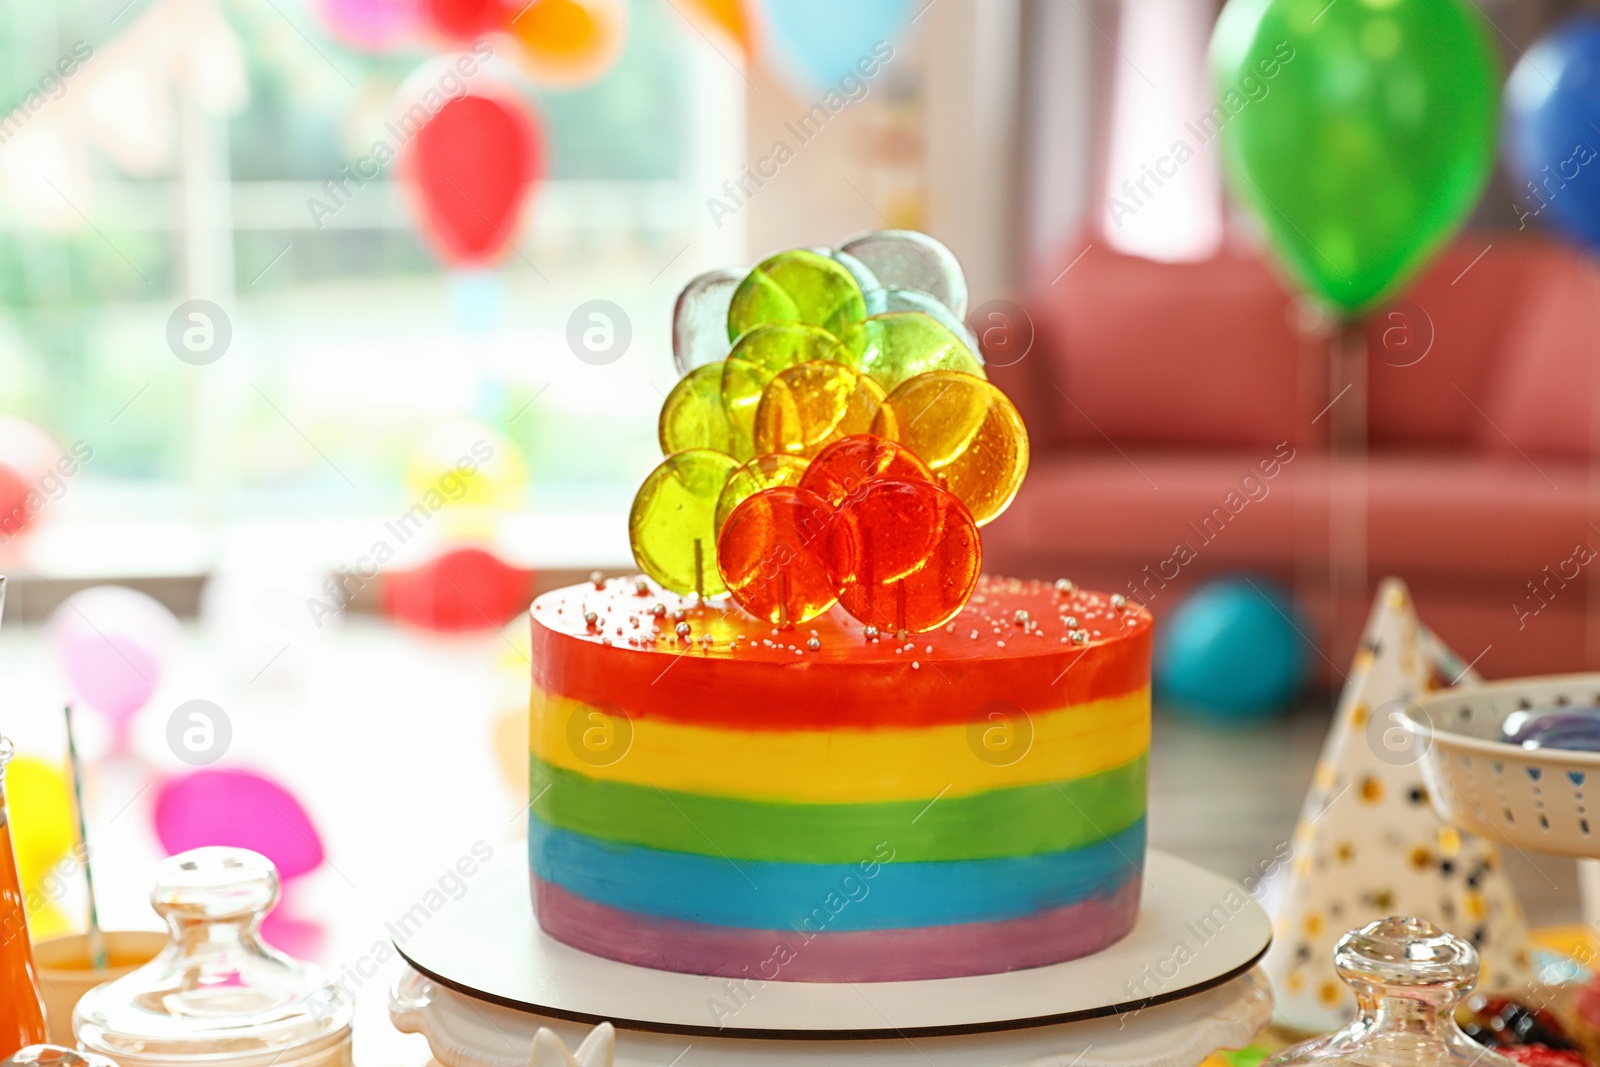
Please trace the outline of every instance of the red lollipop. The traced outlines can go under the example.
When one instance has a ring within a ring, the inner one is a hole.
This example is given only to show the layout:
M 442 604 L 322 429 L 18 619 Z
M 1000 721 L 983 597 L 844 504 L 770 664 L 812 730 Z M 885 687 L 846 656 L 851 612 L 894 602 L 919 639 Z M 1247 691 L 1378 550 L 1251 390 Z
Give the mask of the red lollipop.
M 543 169 L 543 136 L 532 114 L 515 95 L 508 91 L 491 95 L 475 93 L 449 100 L 422 125 L 407 149 L 402 170 L 419 226 L 435 253 L 450 265 L 483 265 L 499 258 L 510 244 L 528 191 Z
M 816 494 L 833 507 L 838 507 L 858 494 L 864 485 L 877 480 L 933 481 L 934 477 L 927 465 L 908 449 L 894 441 L 868 434 L 844 437 L 824 448 L 811 462 L 800 482 L 800 487 Z
M 422 0 L 422 11 L 427 24 L 439 34 L 456 43 L 471 43 L 489 33 L 507 29 L 514 13 L 503 0 Z
M 825 552 L 833 511 L 822 498 L 797 487 L 782 486 L 759 491 L 740 503 L 730 514 L 718 538 L 717 563 L 731 595 L 748 612 L 782 627 L 803 623 L 823 614 L 838 601 L 838 592 L 830 574 Z
M 887 631 L 927 631 L 948 623 L 967 602 L 977 585 L 982 551 L 978 529 L 969 510 L 953 495 L 929 481 L 880 480 L 868 482 L 838 510 L 828 537 L 827 555 L 841 605 L 856 619 Z

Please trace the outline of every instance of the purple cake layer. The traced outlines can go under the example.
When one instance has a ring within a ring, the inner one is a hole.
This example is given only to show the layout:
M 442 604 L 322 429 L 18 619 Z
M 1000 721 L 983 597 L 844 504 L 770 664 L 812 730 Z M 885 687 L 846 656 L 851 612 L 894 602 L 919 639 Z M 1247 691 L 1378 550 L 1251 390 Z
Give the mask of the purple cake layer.
M 1123 938 L 1133 929 L 1139 911 L 1140 879 L 1135 877 L 1107 896 L 1015 920 L 932 927 L 814 933 L 808 930 L 759 931 L 653 918 L 596 904 L 537 878 L 532 881 L 538 918 L 545 932 L 566 944 L 602 957 L 644 967 L 754 981 L 850 982 L 905 981 L 990 974 L 1047 965 L 1096 953 Z

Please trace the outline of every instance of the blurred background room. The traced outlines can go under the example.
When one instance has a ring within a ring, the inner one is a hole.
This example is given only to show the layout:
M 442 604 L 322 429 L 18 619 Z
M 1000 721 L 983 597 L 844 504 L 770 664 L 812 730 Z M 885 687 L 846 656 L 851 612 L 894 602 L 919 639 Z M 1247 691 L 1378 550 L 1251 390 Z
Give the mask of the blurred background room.
M 1502 161 L 1464 226 L 1406 289 L 1364 315 L 1362 348 L 1297 287 L 1266 249 L 1260 226 L 1227 195 L 1208 47 L 1221 4 L 1197 0 L 536 0 L 496 23 L 469 0 L 58 0 L 0 8 L 0 572 L 8 578 L 0 646 L 0 726 L 18 747 L 11 800 L 24 881 L 50 886 L 31 911 L 36 938 L 81 928 L 61 706 L 76 700 L 102 921 L 113 929 L 157 926 L 145 900 L 156 861 L 255 811 L 276 813 L 287 893 L 266 934 L 288 950 L 357 977 L 363 1064 L 421 1065 L 426 1048 L 386 1027 L 382 975 L 365 967 L 388 922 L 474 848 L 517 851 L 526 830 L 528 637 L 519 616 L 536 593 L 602 573 L 634 573 L 625 517 L 640 481 L 659 460 L 655 414 L 678 377 L 671 347 L 674 297 L 699 273 L 886 227 L 926 230 L 957 253 L 972 289 L 967 324 L 1030 428 L 1033 465 L 1014 506 L 985 533 L 987 572 L 1080 583 L 1146 602 L 1169 633 L 1159 651 L 1152 843 L 1239 878 L 1289 836 L 1376 588 L 1389 575 L 1407 583 L 1422 621 L 1483 677 L 1600 670 L 1600 550 L 1599 293 L 1590 251 L 1552 226 L 1546 198 Z M 1589 5 L 1552 0 L 1476 0 L 1504 80 L 1550 28 Z M 1580 912 L 1570 861 L 1506 857 L 1531 916 L 1560 923 Z M 466 182 L 491 211 L 465 215 L 447 192 Z M 1600 201 L 1600 180 L 1588 171 L 1557 195 Z

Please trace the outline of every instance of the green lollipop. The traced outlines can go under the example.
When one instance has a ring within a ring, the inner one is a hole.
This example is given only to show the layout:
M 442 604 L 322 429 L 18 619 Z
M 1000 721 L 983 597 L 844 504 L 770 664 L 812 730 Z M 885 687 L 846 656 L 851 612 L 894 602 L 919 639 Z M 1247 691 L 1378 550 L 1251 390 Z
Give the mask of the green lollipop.
M 699 448 L 714 449 L 744 461 L 755 453 L 749 436 L 736 430 L 729 420 L 722 398 L 723 363 L 717 362 L 695 367 L 679 381 L 663 403 L 658 422 L 658 437 L 664 455 Z
M 920 312 L 892 312 L 869 317 L 849 327 L 839 339 L 850 354 L 852 364 L 878 382 L 886 392 L 891 392 L 905 380 L 935 370 L 959 371 L 980 378 L 986 378 L 981 361 L 958 337 L 931 316 Z
M 726 591 L 716 560 L 715 508 L 724 486 L 739 464 L 734 458 L 712 449 L 696 448 L 670 455 L 648 476 L 635 497 L 629 519 L 629 536 L 635 560 L 642 571 L 666 588 L 681 594 L 698 593 L 702 598 L 719 595 Z
M 756 411 L 767 384 L 778 374 L 789 367 L 811 360 L 823 360 L 851 365 L 852 355 L 843 348 L 833 334 L 816 326 L 787 322 L 756 326 L 742 335 L 721 367 L 721 400 L 732 431 L 746 441 L 753 440 Z
M 737 287 L 728 310 L 728 339 L 736 340 L 751 328 L 769 323 L 790 322 L 821 327 L 836 335 L 866 315 L 864 296 L 854 276 L 840 262 L 807 250 L 792 250 L 774 255 L 757 266 Z

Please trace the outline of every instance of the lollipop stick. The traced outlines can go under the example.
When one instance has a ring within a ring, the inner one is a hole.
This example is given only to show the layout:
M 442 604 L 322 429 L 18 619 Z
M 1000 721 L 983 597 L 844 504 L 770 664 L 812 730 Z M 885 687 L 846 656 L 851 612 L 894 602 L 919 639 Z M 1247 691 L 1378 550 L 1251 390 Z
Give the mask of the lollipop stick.
M 895 581 L 896 613 L 896 637 L 906 630 L 907 611 L 906 592 L 903 578 Z
M 697 537 L 694 541 L 694 563 L 697 600 L 704 601 L 704 583 L 703 570 L 704 563 L 703 540 Z
M 73 729 L 73 707 L 69 702 L 64 708 L 70 769 L 73 786 L 79 840 L 83 850 L 82 863 L 87 891 L 89 926 L 87 936 L 92 969 L 102 970 L 107 967 L 107 952 L 99 920 L 97 902 L 90 860 L 90 852 L 87 839 L 85 807 L 83 801 L 83 777 Z
M 778 576 L 778 601 L 777 605 L 778 615 L 777 625 L 782 629 L 787 629 L 791 625 L 788 610 L 789 582 L 787 574 L 780 569 Z

